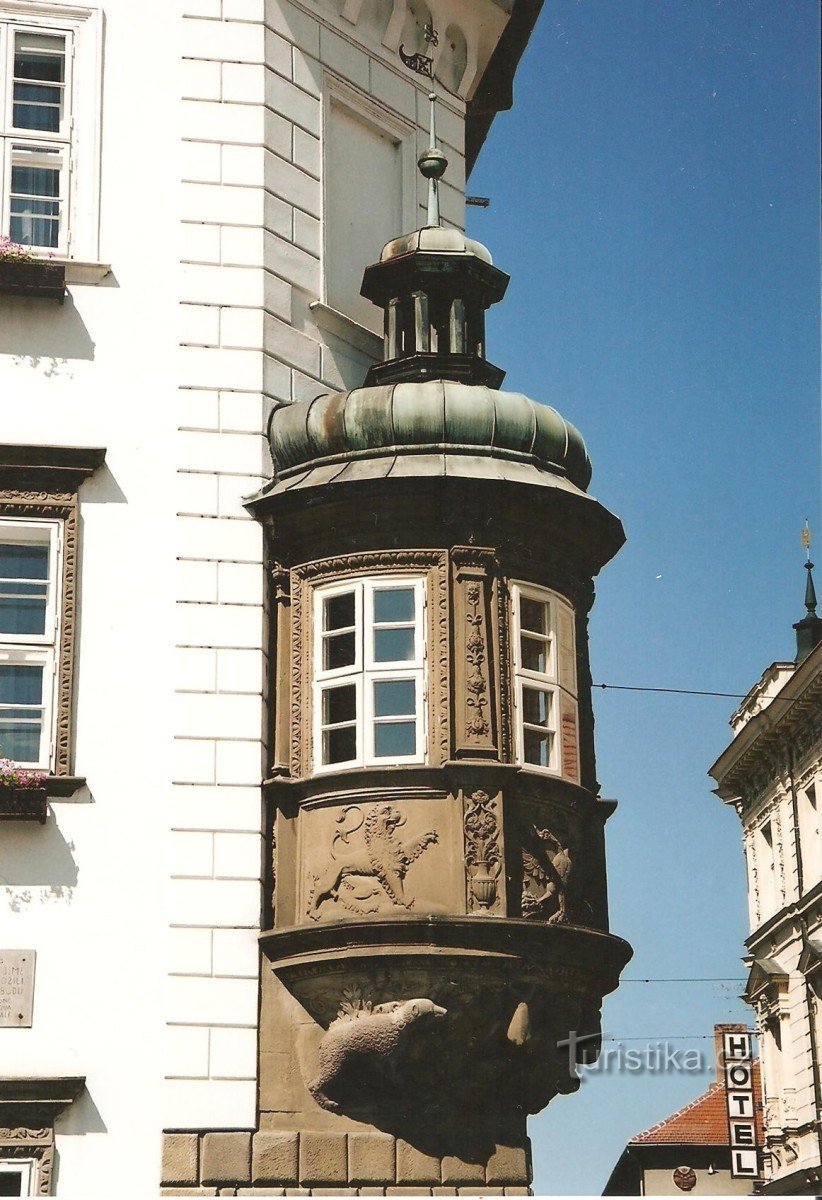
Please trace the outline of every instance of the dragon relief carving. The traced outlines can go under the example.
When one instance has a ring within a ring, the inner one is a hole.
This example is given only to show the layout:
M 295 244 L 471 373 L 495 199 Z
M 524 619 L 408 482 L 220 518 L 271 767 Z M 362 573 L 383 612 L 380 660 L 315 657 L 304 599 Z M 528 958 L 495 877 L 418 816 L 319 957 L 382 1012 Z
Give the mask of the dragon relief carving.
M 568 888 L 573 869 L 573 860 L 570 846 L 566 845 L 547 828 L 541 829 L 534 825 L 532 829 L 532 852 L 522 845 L 522 864 L 523 870 L 521 912 L 525 919 L 545 919 L 549 925 L 568 922 Z
M 405 894 L 405 878 L 410 867 L 439 837 L 434 828 L 406 842 L 400 842 L 398 833 L 408 819 L 390 804 L 377 804 L 365 815 L 358 805 L 347 805 L 336 819 L 341 828 L 334 836 L 331 848 L 331 861 L 320 875 L 313 875 L 307 914 L 311 920 L 319 920 L 322 905 L 327 902 L 334 902 L 359 915 L 378 912 L 387 905 L 410 909 L 415 902 Z M 349 849 L 351 837 L 362 829 L 362 847 Z M 349 825 L 349 814 L 356 814 L 356 824 Z

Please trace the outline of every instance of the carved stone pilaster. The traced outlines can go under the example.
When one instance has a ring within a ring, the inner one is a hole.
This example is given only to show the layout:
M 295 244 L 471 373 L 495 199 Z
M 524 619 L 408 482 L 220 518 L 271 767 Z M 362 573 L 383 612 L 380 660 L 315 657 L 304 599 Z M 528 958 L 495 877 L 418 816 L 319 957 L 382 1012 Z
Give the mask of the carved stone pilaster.
M 496 711 L 497 686 L 496 681 L 497 663 L 494 657 L 491 635 L 491 611 L 494 559 L 491 551 L 468 547 L 456 547 L 453 552 L 454 576 L 454 642 L 455 650 L 454 673 L 454 727 L 455 757 L 480 757 L 499 758 L 498 721 Z
M 466 884 L 466 909 L 469 913 L 505 915 L 505 861 L 499 796 L 491 797 L 481 789 L 468 796 L 463 794 L 463 820 L 465 844 Z
M 275 562 L 270 573 L 271 623 L 271 636 L 269 669 L 274 685 L 268 689 L 269 703 L 273 710 L 270 715 L 271 743 L 270 774 L 288 774 L 290 754 L 289 750 L 290 722 L 289 706 L 286 701 L 289 691 L 291 665 L 289 651 L 291 640 L 291 573 Z

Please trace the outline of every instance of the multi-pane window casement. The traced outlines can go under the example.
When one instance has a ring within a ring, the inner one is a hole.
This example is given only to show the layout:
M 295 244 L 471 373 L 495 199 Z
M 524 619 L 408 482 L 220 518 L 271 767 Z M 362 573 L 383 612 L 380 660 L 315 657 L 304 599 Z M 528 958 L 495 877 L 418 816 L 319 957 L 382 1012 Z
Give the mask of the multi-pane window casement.
M 34 1186 L 36 1175 L 36 1167 L 33 1159 L 0 1159 L 0 1197 L 28 1197 L 35 1195 Z
M 516 755 L 519 762 L 529 767 L 578 778 L 576 680 L 573 611 L 566 601 L 548 590 L 516 582 L 511 588 L 512 603 L 516 730 Z
M 64 9 L 40 0 L 0 0 L 0 232 L 34 251 L 53 256 L 94 259 L 98 252 L 97 162 L 99 157 L 100 41 L 100 10 L 73 7 Z
M 59 628 L 60 522 L 5 519 L 0 522 L 0 755 L 21 764 L 51 769 L 55 672 Z
M 68 228 L 67 215 L 73 118 L 71 69 L 73 40 L 71 31 L 7 24 L 0 33 L 5 85 L 2 107 L 4 198 L 3 229 L 15 243 L 63 254 L 68 252 Z
M 313 760 L 316 771 L 361 765 L 387 765 L 422 762 L 425 754 L 425 588 L 423 579 L 379 577 L 318 587 L 314 594 L 313 617 L 314 639 Z

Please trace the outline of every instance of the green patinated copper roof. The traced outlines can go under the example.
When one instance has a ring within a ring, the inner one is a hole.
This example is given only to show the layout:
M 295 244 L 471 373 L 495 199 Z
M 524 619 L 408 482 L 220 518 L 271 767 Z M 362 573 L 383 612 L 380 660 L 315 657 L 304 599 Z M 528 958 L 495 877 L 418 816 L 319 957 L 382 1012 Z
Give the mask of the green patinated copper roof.
M 428 226 L 389 241 L 381 251 L 380 262 L 386 262 L 413 252 L 459 254 L 473 256 L 488 264 L 492 264 L 492 257 L 487 248 L 480 243 L 467 237 L 460 230 L 438 226 Z
M 591 467 L 582 435 L 552 407 L 534 402 L 524 395 L 446 380 L 431 380 L 362 388 L 319 396 L 311 401 L 284 405 L 273 411 L 269 427 L 269 438 L 276 474 L 281 481 L 316 468 L 374 460 L 403 461 L 403 474 L 430 473 L 423 463 L 443 457 L 452 461 L 466 455 L 476 463 L 495 461 L 498 466 L 524 464 L 536 475 L 563 478 L 584 491 L 590 481 Z

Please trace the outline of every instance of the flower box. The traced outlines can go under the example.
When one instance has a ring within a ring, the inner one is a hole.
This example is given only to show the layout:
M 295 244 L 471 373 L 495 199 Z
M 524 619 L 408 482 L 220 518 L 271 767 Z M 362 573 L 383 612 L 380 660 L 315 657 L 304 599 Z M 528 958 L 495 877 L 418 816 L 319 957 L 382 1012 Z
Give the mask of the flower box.
M 41 824 L 45 824 L 47 813 L 47 790 L 43 787 L 34 788 L 30 787 L 18 788 L 0 787 L 0 821 L 16 820 L 37 821 Z
M 36 259 L 28 260 L 0 256 L 0 295 L 32 297 L 57 300 L 60 304 L 64 302 L 65 294 L 65 264 Z

